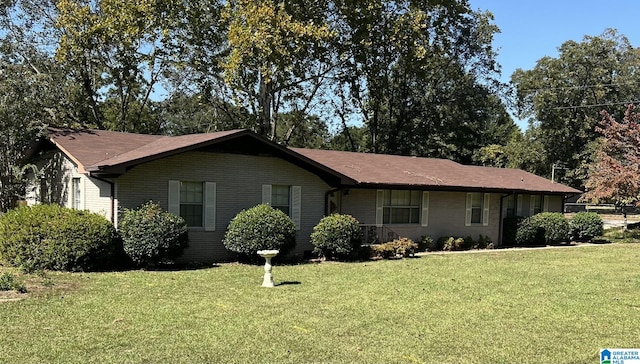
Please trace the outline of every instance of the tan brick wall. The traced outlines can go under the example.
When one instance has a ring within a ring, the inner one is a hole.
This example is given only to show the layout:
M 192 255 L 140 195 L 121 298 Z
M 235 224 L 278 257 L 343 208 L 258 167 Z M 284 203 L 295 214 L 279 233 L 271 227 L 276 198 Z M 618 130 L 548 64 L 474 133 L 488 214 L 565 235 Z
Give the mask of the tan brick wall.
M 137 166 L 122 176 L 118 178 L 116 191 L 119 208 L 134 208 L 149 200 L 157 201 L 163 208 L 168 209 L 168 180 L 203 182 L 213 182 L 217 183 L 216 222 L 216 231 L 208 231 L 192 227 L 190 233 L 190 246 L 183 256 L 182 260 L 211 261 L 228 259 L 232 256 L 223 246 L 222 239 L 228 223 L 238 212 L 262 203 L 262 184 L 294 185 L 302 187 L 301 216 L 301 228 L 297 234 L 296 254 L 313 248 L 309 241 L 312 229 L 324 215 L 324 205 L 325 193 L 330 188 L 319 177 L 279 158 L 223 153 L 189 152 Z
M 477 239 L 480 234 L 488 236 L 495 242 L 499 240 L 500 194 L 490 194 L 490 214 L 488 226 L 479 225 L 465 226 L 466 202 L 466 192 L 451 192 L 429 191 L 429 217 L 428 226 L 424 227 L 419 224 L 400 224 L 384 225 L 389 229 L 404 237 L 408 237 L 417 242 L 425 235 L 437 239 L 443 236 L 450 236 L 463 237 L 470 236 Z M 376 190 L 350 189 L 348 195 L 342 197 L 342 212 L 353 215 L 362 224 L 375 224 Z

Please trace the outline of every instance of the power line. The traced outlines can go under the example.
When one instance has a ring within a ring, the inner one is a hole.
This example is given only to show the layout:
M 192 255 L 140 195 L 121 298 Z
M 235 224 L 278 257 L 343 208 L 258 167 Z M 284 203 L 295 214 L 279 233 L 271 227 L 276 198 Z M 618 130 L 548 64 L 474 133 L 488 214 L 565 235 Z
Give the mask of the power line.
M 553 90 L 576 89 L 586 89 L 600 87 L 608 87 L 628 85 L 636 85 L 640 84 L 640 82 L 636 81 L 632 81 L 628 82 L 619 83 L 597 84 L 587 85 L 569 86 L 565 86 L 540 88 L 520 90 L 518 91 L 525 92 L 535 92 L 549 90 Z
M 631 101 L 612 103 L 593 104 L 589 105 L 578 105 L 570 106 L 556 107 L 553 109 L 558 110 L 568 109 L 579 108 L 598 107 L 607 106 L 622 105 L 635 104 L 640 103 L 640 100 L 634 100 L 636 101 Z

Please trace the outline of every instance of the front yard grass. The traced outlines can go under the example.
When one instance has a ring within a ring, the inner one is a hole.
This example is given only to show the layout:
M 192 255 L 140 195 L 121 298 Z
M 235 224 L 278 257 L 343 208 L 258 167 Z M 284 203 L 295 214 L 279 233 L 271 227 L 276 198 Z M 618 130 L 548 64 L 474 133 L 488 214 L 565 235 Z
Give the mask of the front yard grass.
M 435 254 L 413 259 L 354 263 L 324 263 L 274 267 L 275 289 L 262 289 L 262 267 L 233 264 L 193 271 L 139 271 L 81 274 L 47 273 L 54 286 L 31 290 L 26 299 L 0 302 L 0 363 L 214 363 L 262 363 L 353 362 L 384 363 L 586 363 L 597 362 L 600 348 L 635 348 L 640 336 L 640 244 L 611 244 L 557 249 L 494 251 L 476 254 Z

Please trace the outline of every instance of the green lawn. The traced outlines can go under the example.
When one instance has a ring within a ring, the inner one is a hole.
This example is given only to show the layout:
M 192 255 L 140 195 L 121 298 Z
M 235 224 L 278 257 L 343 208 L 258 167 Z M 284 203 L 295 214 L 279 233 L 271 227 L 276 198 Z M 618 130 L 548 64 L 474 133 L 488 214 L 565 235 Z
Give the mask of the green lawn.
M 435 254 L 413 259 L 359 263 L 329 263 L 274 267 L 275 282 L 282 284 L 272 289 L 261 288 L 262 267 L 228 264 L 206 269 L 174 272 L 135 271 L 116 273 L 67 274 L 47 273 L 55 285 L 33 292 L 27 299 L 0 303 L 0 363 L 48 362 L 99 363 L 257 363 L 354 362 L 383 363 L 597 363 L 600 348 L 638 348 L 640 332 L 640 244 L 611 244 L 607 245 L 552 249 L 496 251 L 466 254 Z M 38 283 L 42 277 L 32 277 L 28 284 Z

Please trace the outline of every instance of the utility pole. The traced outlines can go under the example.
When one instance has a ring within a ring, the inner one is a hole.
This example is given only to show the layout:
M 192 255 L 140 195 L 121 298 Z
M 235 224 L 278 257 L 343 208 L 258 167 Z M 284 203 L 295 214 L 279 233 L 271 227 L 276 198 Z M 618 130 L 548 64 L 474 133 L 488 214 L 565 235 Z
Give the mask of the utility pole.
M 565 166 L 563 162 L 558 161 L 552 164 L 552 174 L 551 179 L 552 183 L 555 183 L 555 170 L 566 170 L 569 168 L 565 167 Z

